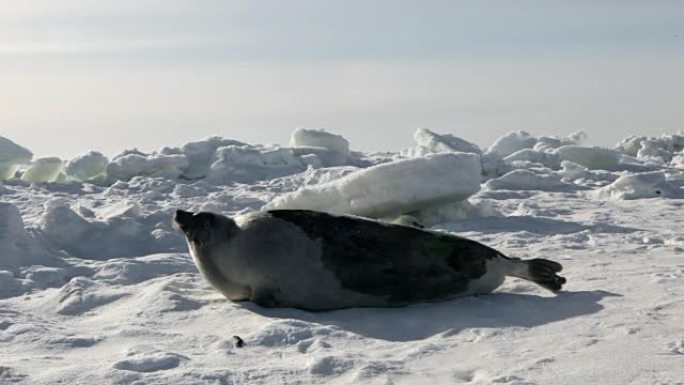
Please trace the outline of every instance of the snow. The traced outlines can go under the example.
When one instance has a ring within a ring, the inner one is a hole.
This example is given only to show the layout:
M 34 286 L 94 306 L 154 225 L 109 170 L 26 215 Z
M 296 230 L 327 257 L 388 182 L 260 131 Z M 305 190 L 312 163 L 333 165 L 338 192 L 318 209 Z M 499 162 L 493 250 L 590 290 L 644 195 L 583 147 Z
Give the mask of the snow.
M 28 163 L 32 160 L 33 155 L 29 150 L 0 135 L 0 180 L 5 180 L 13 178 L 19 167 Z
M 297 158 L 290 149 L 277 149 L 269 151 L 262 151 L 242 146 L 233 145 L 219 148 L 215 153 L 216 160 L 211 164 L 206 178 L 209 183 L 218 184 L 226 184 L 234 182 L 249 183 L 257 180 L 270 179 L 281 176 L 288 175 L 304 171 L 307 167 L 301 160 Z
M 64 171 L 67 177 L 76 181 L 89 181 L 103 176 L 106 172 L 109 161 L 102 153 L 95 151 L 89 151 L 89 152 L 79 155 L 69 160 L 65 166 Z
M 334 213 L 345 213 L 375 218 L 391 217 L 418 210 L 464 200 L 478 191 L 481 171 L 479 158 L 476 154 L 462 153 L 443 153 L 396 161 L 371 167 L 331 182 L 297 190 L 298 191 L 276 198 L 263 209 L 309 209 Z
M 106 171 L 108 176 L 117 180 L 127 181 L 136 176 L 160 177 L 171 178 L 177 178 L 181 175 L 183 170 L 189 166 L 188 158 L 184 155 L 173 155 L 155 154 L 149 155 L 133 153 L 129 154 L 125 154 L 115 157 L 108 165 Z
M 415 148 L 409 149 L 406 153 L 410 156 L 419 156 L 436 153 L 453 152 L 463 152 L 480 154 L 482 151 L 477 145 L 463 139 L 450 134 L 439 134 L 426 129 L 417 129 L 413 137 L 417 144 Z
M 292 147 L 321 147 L 340 154 L 347 156 L 350 154 L 350 143 L 342 136 L 328 132 L 324 130 L 298 129 L 293 132 L 290 142 Z
M 149 153 L 129 149 L 110 160 L 93 150 L 65 162 L 34 160 L 29 150 L 0 137 L 0 308 L 0 384 L 108 383 L 115 384 L 406 384 L 429 383 L 508 384 L 681 384 L 684 347 L 684 237 L 679 230 L 684 219 L 684 137 L 682 133 L 625 138 L 613 149 L 579 147 L 586 136 L 580 133 L 561 138 L 517 132 L 500 139 L 483 154 L 453 134 L 418 129 L 415 148 L 398 153 L 369 154 L 349 152 L 349 143 L 337 135 L 308 130 L 298 134 L 291 147 L 266 146 L 213 137 Z M 313 313 L 294 309 L 265 309 L 248 302 L 235 304 L 222 297 L 198 274 L 182 237 L 170 227 L 175 209 L 218 211 L 229 216 L 265 207 L 310 207 L 329 211 L 396 219 L 407 226 L 417 221 L 433 230 L 454 233 L 480 241 L 516 258 L 550 258 L 564 264 L 567 290 L 555 296 L 525 281 L 510 278 L 494 294 L 398 308 L 345 310 Z M 232 336 L 240 336 L 246 344 L 238 348 Z
M 541 174 L 528 170 L 518 169 L 510 172 L 498 178 L 488 181 L 484 186 L 491 190 L 529 190 L 552 191 L 559 191 L 578 188 L 574 185 L 562 182 L 560 176 L 556 174 Z
M 666 197 L 667 198 L 680 198 L 684 199 L 684 190 L 667 180 L 667 174 L 664 172 L 657 171 L 630 175 L 624 175 L 611 184 L 597 190 L 593 192 L 597 197 L 611 199 L 625 199 L 627 200 L 636 199 Z
M 616 170 L 620 168 L 621 155 L 618 151 L 604 148 L 595 147 L 569 146 L 563 146 L 555 150 L 555 152 L 561 160 L 570 161 L 576 163 L 593 170 L 597 169 L 602 170 Z
M 523 149 L 532 148 L 538 141 L 526 131 L 516 131 L 508 134 L 500 138 L 492 145 L 487 150 L 487 152 L 495 154 L 501 157 L 505 157 Z
M 521 131 L 512 132 L 498 139 L 487 149 L 487 153 L 496 155 L 499 157 L 504 158 L 521 150 L 528 149 L 533 149 L 539 151 L 546 151 L 567 145 L 578 145 L 586 141 L 587 135 L 582 131 L 577 131 L 564 138 L 559 138 L 547 136 L 535 137 L 531 134 L 525 131 Z
M 350 145 L 348 141 L 341 136 L 322 130 L 298 129 L 291 134 L 290 144 L 294 153 L 299 156 L 305 156 L 309 157 L 313 156 L 318 160 L 308 160 L 305 162 L 317 168 L 322 167 L 328 167 L 341 166 L 350 163 L 351 159 Z
M 37 183 L 52 182 L 57 180 L 62 169 L 63 162 L 60 158 L 54 157 L 47 157 L 43 158 L 38 158 L 34 160 L 28 168 L 22 175 L 22 179 L 31 183 Z

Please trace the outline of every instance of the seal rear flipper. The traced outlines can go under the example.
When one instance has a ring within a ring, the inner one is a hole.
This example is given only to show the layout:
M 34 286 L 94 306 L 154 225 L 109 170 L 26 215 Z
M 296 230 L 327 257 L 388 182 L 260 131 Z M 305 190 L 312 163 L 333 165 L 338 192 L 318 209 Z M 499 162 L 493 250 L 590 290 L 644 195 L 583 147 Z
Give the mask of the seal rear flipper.
M 518 259 L 510 259 L 515 264 L 508 275 L 513 276 L 531 281 L 551 291 L 556 292 L 562 289 L 562 285 L 566 283 L 566 279 L 556 274 L 562 270 L 562 265 L 554 261 L 543 259 L 536 259 L 523 261 Z

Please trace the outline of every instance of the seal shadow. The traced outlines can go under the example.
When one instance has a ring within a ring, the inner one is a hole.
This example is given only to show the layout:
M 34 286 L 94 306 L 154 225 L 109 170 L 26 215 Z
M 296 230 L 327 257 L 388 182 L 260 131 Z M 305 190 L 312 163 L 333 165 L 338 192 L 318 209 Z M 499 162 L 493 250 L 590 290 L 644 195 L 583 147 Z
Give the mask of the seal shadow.
M 604 308 L 599 302 L 607 297 L 622 297 L 619 294 L 599 290 L 595 291 L 560 292 L 554 297 L 544 297 L 537 295 L 496 292 L 492 294 L 470 297 L 465 297 L 445 302 L 420 304 L 397 308 L 358 308 L 319 312 L 310 312 L 296 309 L 274 308 L 262 308 L 252 303 L 241 303 L 241 307 L 263 316 L 272 318 L 293 319 L 316 324 L 329 325 L 369 338 L 396 342 L 420 340 L 439 334 L 454 335 L 465 329 L 476 328 L 533 327 L 599 312 Z

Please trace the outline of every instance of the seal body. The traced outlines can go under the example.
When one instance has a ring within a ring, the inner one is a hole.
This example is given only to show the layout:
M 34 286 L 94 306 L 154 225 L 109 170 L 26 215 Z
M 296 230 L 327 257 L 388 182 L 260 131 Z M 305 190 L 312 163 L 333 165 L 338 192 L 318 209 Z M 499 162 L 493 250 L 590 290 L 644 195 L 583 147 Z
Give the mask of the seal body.
M 462 237 L 351 216 L 339 216 L 307 210 L 275 210 L 251 213 L 233 218 L 205 212 L 195 214 L 178 210 L 174 222 L 186 235 L 191 255 L 203 276 L 229 299 L 236 301 L 249 300 L 266 307 L 292 307 L 311 310 L 322 310 L 355 307 L 380 307 L 401 306 L 418 302 L 445 300 L 459 296 L 491 292 L 501 284 L 507 275 L 532 280 L 553 291 L 559 290 L 566 279 L 555 275 L 562 269 L 559 263 L 540 259 L 525 261 L 509 258 L 489 247 Z

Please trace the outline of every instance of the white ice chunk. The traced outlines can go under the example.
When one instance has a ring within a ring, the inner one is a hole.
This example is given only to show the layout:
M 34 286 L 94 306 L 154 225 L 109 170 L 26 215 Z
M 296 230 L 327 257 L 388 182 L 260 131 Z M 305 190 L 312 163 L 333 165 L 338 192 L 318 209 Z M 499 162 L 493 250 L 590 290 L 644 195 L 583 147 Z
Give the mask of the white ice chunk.
M 13 178 L 17 170 L 23 165 L 27 164 L 31 161 L 33 154 L 27 149 L 18 145 L 10 140 L 1 136 L 0 137 L 0 180 L 7 180 Z
M 560 160 L 557 154 L 549 153 L 532 149 L 522 149 L 504 158 L 505 161 L 510 162 L 523 162 L 539 164 L 551 169 L 558 169 L 560 166 Z
M 322 147 L 341 154 L 348 156 L 350 152 L 349 142 L 345 138 L 340 135 L 330 133 L 323 130 L 301 129 L 297 129 L 291 134 L 290 145 L 293 147 Z
M 489 190 L 498 190 L 502 189 L 511 190 L 529 190 L 552 191 L 566 190 L 573 187 L 571 184 L 562 182 L 560 176 L 553 174 L 538 174 L 532 171 L 523 169 L 518 169 L 510 172 L 496 179 L 488 181 L 485 185 Z
M 247 146 L 231 146 L 219 148 L 216 153 L 216 160 L 210 167 L 207 177 L 208 183 L 225 184 L 234 182 L 245 183 L 292 174 L 306 170 L 306 166 L 302 160 L 294 155 L 290 149 L 284 148 L 263 152 Z
M 603 199 L 623 199 L 627 200 L 636 199 L 665 197 L 666 198 L 684 198 L 684 190 L 667 181 L 666 173 L 661 171 L 628 175 L 624 175 L 611 184 L 592 192 L 593 196 Z
M 641 142 L 648 139 L 645 137 L 630 136 L 625 138 L 624 138 L 619 142 L 615 145 L 615 150 L 627 155 L 631 156 L 636 157 L 638 152 L 641 147 Z
M 663 151 L 660 154 L 681 152 L 684 148 L 684 132 L 680 132 L 679 134 L 664 134 L 657 138 L 652 138 L 632 136 L 623 139 L 618 143 L 616 144 L 615 149 L 627 155 L 641 158 L 638 153 L 643 150 L 646 153 L 643 153 L 644 157 L 653 156 L 648 153 L 655 149 L 659 149 Z M 644 143 L 648 141 L 648 145 Z
M 161 150 L 161 154 L 168 155 L 186 155 L 189 164 L 183 173 L 183 176 L 189 179 L 196 179 L 205 177 L 209 170 L 210 165 L 216 160 L 216 152 L 218 148 L 229 146 L 246 146 L 246 144 L 235 140 L 218 137 L 211 137 L 198 141 L 186 143 L 180 148 L 165 148 Z
M 498 139 L 493 145 L 488 148 L 486 152 L 503 158 L 523 149 L 533 148 L 538 151 L 548 151 L 562 146 L 571 145 L 579 145 L 587 139 L 587 134 L 582 131 L 577 131 L 566 137 L 556 137 L 544 136 L 536 138 L 525 131 L 512 132 Z
M 458 152 L 473 153 L 480 154 L 482 151 L 478 146 L 470 142 L 450 134 L 438 134 L 432 131 L 425 129 L 417 129 L 413 136 L 417 144 L 415 148 L 410 149 L 405 153 L 410 156 L 421 156 L 435 153 Z
M 537 139 L 533 138 L 527 131 L 518 131 L 516 132 L 512 132 L 496 140 L 487 150 L 488 153 L 495 154 L 503 158 L 525 148 L 532 148 L 537 143 Z
M 291 134 L 290 144 L 295 155 L 302 156 L 310 154 L 316 155 L 321 161 L 324 167 L 332 167 L 341 166 L 349 164 L 350 154 L 349 142 L 343 137 L 339 135 L 330 133 L 323 130 L 297 129 Z
M 375 166 L 361 170 L 334 181 L 302 189 L 277 198 L 262 209 L 309 209 L 341 214 L 351 214 L 375 218 L 391 217 L 426 208 L 464 200 L 479 190 L 480 186 L 481 165 L 479 156 L 475 154 L 461 153 L 446 153 L 402 160 Z
M 585 147 L 571 145 L 573 146 L 564 146 L 554 150 L 561 160 L 568 160 L 586 167 L 590 169 L 615 170 L 620 168 L 620 160 L 622 154 L 617 151 L 609 149 L 597 147 Z
M 188 166 L 188 158 L 184 155 L 167 155 L 161 154 L 143 155 L 136 153 L 132 153 L 115 158 L 107 167 L 107 175 L 114 180 L 121 180 L 126 181 L 131 179 L 136 176 L 178 178 Z
M 637 153 L 637 159 L 644 162 L 659 165 L 664 165 L 670 162 L 673 156 L 672 152 L 666 149 L 670 143 L 664 143 L 659 140 L 642 140 L 640 146 L 641 146 Z
M 86 153 L 76 156 L 67 163 L 64 169 L 65 173 L 69 179 L 80 181 L 87 181 L 104 175 L 106 171 L 109 161 L 102 153 L 94 151 L 90 151 Z
M 322 147 L 307 147 L 301 146 L 299 147 L 292 147 L 291 149 L 294 155 L 299 156 L 303 163 L 309 164 L 316 168 L 316 164 L 320 164 L 320 167 L 334 167 L 347 165 L 349 162 L 349 155 L 335 151 Z M 316 157 L 315 161 L 312 157 Z
M 46 157 L 44 158 L 39 158 L 34 160 L 22 176 L 22 180 L 32 183 L 54 182 L 58 177 L 63 165 L 63 161 L 57 157 Z

